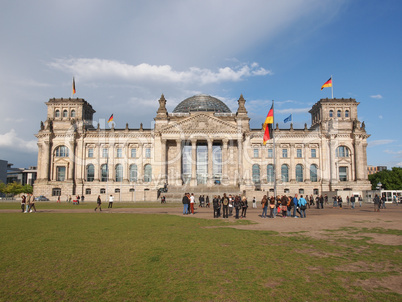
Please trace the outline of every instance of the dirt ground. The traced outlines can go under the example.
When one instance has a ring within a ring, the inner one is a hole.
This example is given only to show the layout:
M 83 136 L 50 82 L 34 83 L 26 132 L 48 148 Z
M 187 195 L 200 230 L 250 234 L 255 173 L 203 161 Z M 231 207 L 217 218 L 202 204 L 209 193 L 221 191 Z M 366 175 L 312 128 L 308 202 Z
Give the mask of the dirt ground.
M 307 218 L 303 219 L 299 218 L 285 217 L 287 218 L 277 217 L 273 219 L 267 218 L 261 218 L 262 211 L 261 206 L 257 204 L 258 209 L 253 209 L 251 205 L 248 207 L 246 219 L 254 222 L 252 225 L 232 226 L 239 229 L 270 231 L 275 231 L 285 235 L 288 233 L 301 232 L 305 235 L 321 239 L 328 238 L 328 230 L 336 230 L 342 228 L 352 227 L 359 228 L 380 228 L 387 229 L 402 230 L 402 205 L 388 204 L 387 209 L 383 209 L 379 212 L 374 212 L 372 204 L 365 204 L 361 207 L 357 206 L 354 210 L 345 205 L 341 210 L 339 207 L 334 208 L 330 205 L 324 205 L 324 209 L 316 209 L 314 206 L 306 210 Z M 179 215 L 182 216 L 182 207 L 179 203 L 176 207 L 168 208 L 164 207 L 158 208 L 119 208 L 107 209 L 107 204 L 102 204 L 104 205 L 102 213 L 96 213 L 92 210 L 79 208 L 66 210 L 67 209 L 40 209 L 40 204 L 37 204 L 38 213 L 90 213 L 99 214 L 122 213 L 159 214 Z M 371 237 L 372 242 L 387 245 L 402 245 L 402 236 L 371 233 L 364 234 L 360 232 L 355 236 L 362 236 Z M 204 208 L 196 207 L 194 215 L 188 215 L 184 217 L 190 217 L 208 219 L 213 219 L 213 212 L 212 208 Z M 347 236 L 351 239 L 354 235 L 346 230 L 337 232 L 332 236 Z M 228 217 L 227 221 L 235 221 L 234 215 L 235 211 L 233 211 L 233 215 Z M 9 212 L 17 212 L 20 210 L 0 210 L 0 213 Z M 115 207 L 119 204 L 115 202 Z

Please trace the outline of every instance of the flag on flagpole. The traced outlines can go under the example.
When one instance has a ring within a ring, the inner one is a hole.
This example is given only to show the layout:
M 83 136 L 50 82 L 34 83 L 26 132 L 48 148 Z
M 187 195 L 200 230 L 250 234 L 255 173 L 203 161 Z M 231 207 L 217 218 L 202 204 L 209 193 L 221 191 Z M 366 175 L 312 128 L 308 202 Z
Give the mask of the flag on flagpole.
M 113 114 L 112 114 L 109 119 L 108 122 L 108 123 L 113 121 Z
M 268 113 L 265 121 L 263 125 L 264 133 L 263 140 L 263 144 L 265 145 L 267 141 L 273 138 L 273 126 L 272 128 L 273 123 L 274 113 L 273 109 L 273 105 L 272 105 Z
M 292 121 L 292 114 L 290 115 L 286 118 L 284 119 L 284 123 L 286 123 L 290 121 Z
M 72 91 L 73 95 L 76 93 L 75 82 L 74 76 L 73 78 L 72 87 Z
M 332 87 L 332 75 L 331 78 L 322 85 L 321 90 L 323 90 L 323 88 Z

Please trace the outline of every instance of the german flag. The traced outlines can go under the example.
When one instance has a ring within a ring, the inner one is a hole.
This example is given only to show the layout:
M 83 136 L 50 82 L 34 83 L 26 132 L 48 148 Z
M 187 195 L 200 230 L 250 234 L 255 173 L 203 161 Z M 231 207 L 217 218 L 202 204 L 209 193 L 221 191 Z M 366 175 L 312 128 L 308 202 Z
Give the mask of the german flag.
M 322 85 L 321 90 L 323 90 L 323 88 L 332 87 L 332 77 Z
M 73 95 L 76 93 L 75 82 L 74 76 L 73 78 L 72 87 L 72 91 Z
M 113 114 L 112 114 L 109 119 L 108 122 L 108 123 L 113 121 Z
M 265 145 L 267 141 L 273 138 L 273 125 L 274 119 L 273 121 L 274 115 L 273 105 L 272 105 L 268 113 L 265 121 L 263 125 L 264 133 L 263 140 L 263 144 Z

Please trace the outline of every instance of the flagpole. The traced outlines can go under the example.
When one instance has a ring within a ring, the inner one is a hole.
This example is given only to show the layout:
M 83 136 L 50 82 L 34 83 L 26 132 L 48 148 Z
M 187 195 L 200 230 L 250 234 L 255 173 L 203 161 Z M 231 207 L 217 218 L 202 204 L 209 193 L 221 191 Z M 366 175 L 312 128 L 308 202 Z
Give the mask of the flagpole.
M 273 137 L 273 148 L 274 166 L 274 170 L 273 168 L 274 174 L 274 197 L 276 201 L 277 192 L 276 189 L 276 153 L 275 142 L 274 125 L 274 116 L 275 112 L 274 107 L 274 100 L 272 100 L 273 116 L 273 122 L 272 127 L 273 127 L 272 131 Z
M 333 77 L 331 74 L 331 83 L 332 83 L 331 87 L 332 99 L 334 98 L 333 93 Z

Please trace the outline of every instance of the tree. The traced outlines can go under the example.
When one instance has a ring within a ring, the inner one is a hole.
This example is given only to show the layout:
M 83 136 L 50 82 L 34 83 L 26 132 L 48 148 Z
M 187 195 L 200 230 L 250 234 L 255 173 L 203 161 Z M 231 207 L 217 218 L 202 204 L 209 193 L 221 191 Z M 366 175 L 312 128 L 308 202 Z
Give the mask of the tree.
M 0 183 L 0 193 L 6 193 L 6 186 L 1 180 Z
M 370 175 L 369 176 L 369 181 L 371 182 L 372 186 L 372 190 L 376 189 L 379 182 L 382 184 L 382 189 L 387 190 L 402 190 L 402 168 L 397 167 L 393 167 L 392 170 L 386 170 Z
M 5 192 L 9 194 L 12 194 L 13 196 L 18 194 L 23 193 L 23 187 L 20 183 L 15 182 L 7 184 Z

